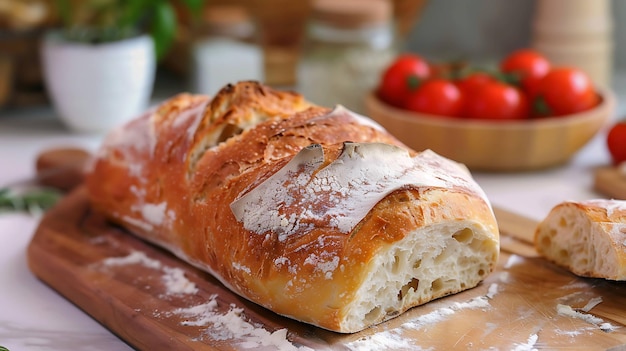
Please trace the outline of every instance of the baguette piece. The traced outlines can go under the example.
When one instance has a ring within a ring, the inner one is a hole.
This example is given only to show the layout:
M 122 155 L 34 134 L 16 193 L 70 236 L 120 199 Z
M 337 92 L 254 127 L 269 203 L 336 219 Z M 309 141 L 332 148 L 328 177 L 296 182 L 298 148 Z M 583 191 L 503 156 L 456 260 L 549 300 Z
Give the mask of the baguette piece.
M 499 254 L 498 228 L 489 201 L 464 166 L 428 151 L 419 152 L 409 149 L 373 121 L 340 107 L 332 109 L 311 105 L 299 94 L 277 91 L 252 81 L 227 86 L 212 100 L 205 96 L 179 95 L 110 134 L 98 152 L 86 182 L 93 207 L 143 239 L 166 248 L 184 260 L 211 273 L 232 291 L 281 315 L 341 333 L 355 332 L 396 316 L 414 306 L 476 286 L 493 270 Z
M 555 206 L 542 222 L 538 226 L 535 236 L 535 245 L 538 252 L 549 260 L 579 276 L 601 278 L 621 281 L 626 280 L 626 201 L 614 200 L 594 199 L 594 200 L 564 202 Z

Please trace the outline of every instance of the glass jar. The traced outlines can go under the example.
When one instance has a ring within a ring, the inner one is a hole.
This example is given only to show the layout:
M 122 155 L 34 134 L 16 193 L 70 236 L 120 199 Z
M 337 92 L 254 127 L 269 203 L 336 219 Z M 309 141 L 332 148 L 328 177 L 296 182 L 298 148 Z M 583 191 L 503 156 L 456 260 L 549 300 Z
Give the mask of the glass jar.
M 392 3 L 386 0 L 313 0 L 312 10 L 298 68 L 297 88 L 309 101 L 324 106 L 331 107 L 340 104 L 356 112 L 364 113 L 364 97 L 377 85 L 383 70 L 395 58 L 397 51 L 392 15 Z
M 263 53 L 262 49 L 258 42 L 256 26 L 245 8 L 241 6 L 231 5 L 209 6 L 203 16 L 202 24 L 196 34 L 192 52 L 193 64 L 192 83 L 194 92 L 203 94 L 214 95 L 223 87 L 229 83 L 234 83 L 244 80 L 252 80 L 263 81 L 264 76 Z

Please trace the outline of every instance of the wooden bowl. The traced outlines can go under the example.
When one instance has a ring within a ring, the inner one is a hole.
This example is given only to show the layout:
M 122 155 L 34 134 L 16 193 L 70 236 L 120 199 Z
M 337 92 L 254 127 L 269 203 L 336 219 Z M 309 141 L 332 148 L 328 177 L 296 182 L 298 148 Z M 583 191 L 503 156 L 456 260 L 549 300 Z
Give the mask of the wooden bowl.
M 372 92 L 367 96 L 365 103 L 368 115 L 379 123 L 408 146 L 416 150 L 430 149 L 441 155 L 464 164 L 472 170 L 501 172 L 537 170 L 566 163 L 581 148 L 602 128 L 614 111 L 616 103 L 614 94 L 610 91 L 603 91 L 601 103 L 593 109 L 572 115 L 519 121 L 499 121 L 477 120 L 444 117 L 417 113 L 393 107 L 381 101 Z

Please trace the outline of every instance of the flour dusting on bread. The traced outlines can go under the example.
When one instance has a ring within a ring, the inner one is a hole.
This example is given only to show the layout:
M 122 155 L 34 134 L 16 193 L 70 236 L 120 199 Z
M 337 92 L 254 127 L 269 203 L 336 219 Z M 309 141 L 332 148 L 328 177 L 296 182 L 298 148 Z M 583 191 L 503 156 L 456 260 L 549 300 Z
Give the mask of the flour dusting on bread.
M 295 233 L 302 235 L 314 228 L 317 222 L 326 221 L 343 233 L 349 233 L 380 200 L 392 192 L 403 187 L 458 187 L 482 196 L 482 192 L 471 180 L 469 174 L 455 163 L 427 150 L 411 158 L 407 151 L 396 146 L 379 143 L 357 143 L 345 142 L 341 154 L 335 160 L 325 166 L 323 149 L 319 144 L 305 148 L 284 167 L 267 180 L 232 203 L 231 208 L 237 220 L 241 221 L 246 229 L 262 234 L 271 231 L 279 233 L 279 240 L 284 241 L 286 237 Z
M 355 332 L 397 316 L 412 307 L 477 286 L 494 269 L 499 253 L 498 227 L 488 199 L 464 166 L 428 151 L 412 151 L 372 120 L 337 105 L 334 109 L 310 104 L 298 93 L 277 91 L 256 82 L 243 82 L 223 88 L 214 98 L 180 93 L 107 137 L 86 181 L 92 207 L 138 236 L 168 250 L 185 261 L 212 274 L 230 290 L 279 314 L 337 332 Z

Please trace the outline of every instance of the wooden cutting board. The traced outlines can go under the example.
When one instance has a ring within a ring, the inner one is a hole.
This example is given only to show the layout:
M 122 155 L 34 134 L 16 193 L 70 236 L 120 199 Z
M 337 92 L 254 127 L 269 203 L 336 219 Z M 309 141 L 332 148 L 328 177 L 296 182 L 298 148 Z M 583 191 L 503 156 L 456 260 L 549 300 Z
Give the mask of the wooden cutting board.
M 609 198 L 626 200 L 626 177 L 617 167 L 611 166 L 598 167 L 594 172 L 594 189 Z
M 84 187 L 78 187 L 44 216 L 28 248 L 28 263 L 34 274 L 135 348 L 149 350 L 276 349 L 280 347 L 285 350 L 303 347 L 338 350 L 364 349 L 381 350 L 389 349 L 422 350 L 430 349 L 517 350 L 547 349 L 590 350 L 624 349 L 626 342 L 626 283 L 579 278 L 539 258 L 529 243 L 536 223 L 501 210 L 495 212 L 504 232 L 511 231 L 516 236 L 502 236 L 502 253 L 496 270 L 476 288 L 417 307 L 395 319 L 355 334 L 338 334 L 281 317 L 233 294 L 209 275 L 183 262 L 161 249 L 149 244 L 110 224 L 90 209 Z

